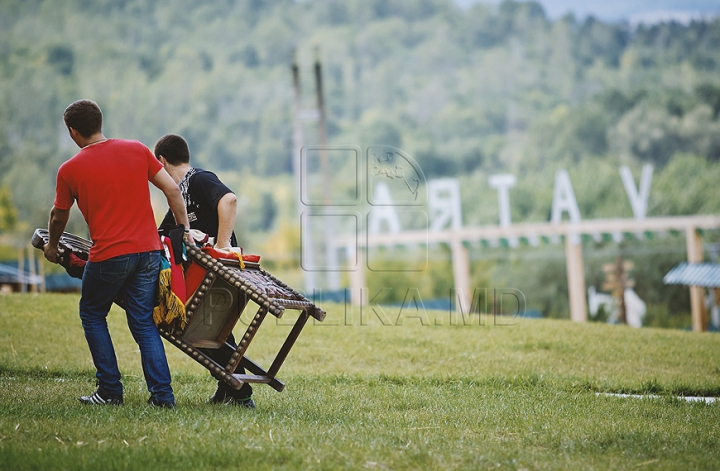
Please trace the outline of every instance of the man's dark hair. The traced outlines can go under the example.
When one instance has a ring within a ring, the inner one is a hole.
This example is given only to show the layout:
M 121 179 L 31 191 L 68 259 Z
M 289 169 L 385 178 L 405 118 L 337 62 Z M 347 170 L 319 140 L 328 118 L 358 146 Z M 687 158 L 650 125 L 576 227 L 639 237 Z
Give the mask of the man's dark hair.
M 189 163 L 190 158 L 188 145 L 184 138 L 175 134 L 167 134 L 159 139 L 155 144 L 154 151 L 156 158 L 163 157 L 172 165 L 177 165 L 185 163 Z
M 72 128 L 79 132 L 82 137 L 88 138 L 102 130 L 102 112 L 97 104 L 90 100 L 78 100 L 69 105 L 64 112 L 63 118 L 65 123 L 68 128 Z

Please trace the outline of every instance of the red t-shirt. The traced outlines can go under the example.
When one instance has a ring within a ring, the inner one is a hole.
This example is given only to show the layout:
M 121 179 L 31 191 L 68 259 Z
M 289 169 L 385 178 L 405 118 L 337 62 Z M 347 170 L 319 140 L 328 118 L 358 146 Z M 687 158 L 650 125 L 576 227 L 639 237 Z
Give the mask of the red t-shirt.
M 68 211 L 76 200 L 88 226 L 93 245 L 89 253 L 89 260 L 97 262 L 125 254 L 160 250 L 161 246 L 152 209 L 148 183 L 163 167 L 146 146 L 137 141 L 110 139 L 83 148 L 78 154 L 60 166 L 58 171 L 54 207 Z

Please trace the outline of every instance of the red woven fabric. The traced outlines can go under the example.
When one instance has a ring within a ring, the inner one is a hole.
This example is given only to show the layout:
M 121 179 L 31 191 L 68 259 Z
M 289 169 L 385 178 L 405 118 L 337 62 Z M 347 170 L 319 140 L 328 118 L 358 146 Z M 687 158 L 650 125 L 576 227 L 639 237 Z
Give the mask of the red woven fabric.
M 223 250 L 221 249 L 216 249 L 212 247 L 202 247 L 201 250 L 212 257 L 216 259 L 224 258 L 227 259 L 234 259 L 239 260 L 239 256 L 236 252 Z M 249 262 L 259 262 L 261 256 L 249 254 L 251 255 L 242 254 L 242 260 Z
M 70 254 L 69 261 L 69 266 L 72 267 L 83 267 L 86 265 L 87 261 L 80 258 L 78 256 L 71 252 Z
M 185 278 L 186 290 L 189 296 L 193 295 L 206 276 L 207 270 L 197 263 L 194 260 L 185 271 Z M 200 248 L 203 252 L 216 259 L 224 258 L 225 259 L 238 259 L 237 253 L 217 249 L 208 246 Z M 259 262 L 261 256 L 257 255 L 247 255 L 243 254 L 242 257 L 244 262 Z
M 198 287 L 206 276 L 207 270 L 195 262 L 193 261 L 187 269 L 186 268 L 185 274 L 186 292 L 193 296 Z

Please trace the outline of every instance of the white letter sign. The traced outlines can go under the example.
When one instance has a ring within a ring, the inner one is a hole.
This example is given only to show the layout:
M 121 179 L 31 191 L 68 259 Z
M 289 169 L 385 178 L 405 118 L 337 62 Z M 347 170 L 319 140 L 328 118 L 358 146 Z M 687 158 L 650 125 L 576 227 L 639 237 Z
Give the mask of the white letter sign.
M 459 181 L 456 179 L 438 179 L 428 181 L 428 204 L 430 215 L 430 228 L 434 231 L 439 231 L 445 228 L 449 223 L 452 230 L 458 230 L 462 228 L 461 211 L 460 190 Z
M 621 166 L 620 170 L 621 178 L 631 206 L 635 220 L 641 220 L 645 218 L 647 210 L 650 188 L 653 172 L 653 165 L 647 164 L 643 166 L 640 183 L 639 191 L 636 189 L 634 179 L 631 170 L 626 166 Z
M 368 230 L 370 234 L 380 234 L 382 231 L 382 224 L 384 220 L 387 224 L 388 232 L 394 234 L 398 233 L 402 230 L 399 219 L 395 209 L 388 185 L 382 182 L 375 185 L 374 191 L 373 200 L 377 205 L 373 207 L 368 216 Z
M 562 222 L 562 213 L 566 211 L 569 215 L 571 222 L 581 222 L 580 212 L 578 207 L 568 172 L 565 169 L 557 171 L 555 179 L 551 221 L 554 225 Z
M 509 197 L 509 189 L 515 186 L 516 182 L 516 177 L 511 174 L 504 174 L 500 175 L 495 175 L 490 177 L 489 182 L 490 186 L 498 190 L 499 214 L 500 227 L 507 227 L 511 225 L 511 217 Z

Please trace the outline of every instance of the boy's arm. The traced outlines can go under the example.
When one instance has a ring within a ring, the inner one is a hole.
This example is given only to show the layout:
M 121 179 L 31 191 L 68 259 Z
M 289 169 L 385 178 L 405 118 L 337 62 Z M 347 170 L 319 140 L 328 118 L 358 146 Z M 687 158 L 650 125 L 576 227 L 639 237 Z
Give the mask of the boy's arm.
M 231 238 L 236 219 L 237 201 L 236 195 L 232 193 L 226 193 L 219 201 L 217 205 L 218 221 L 218 229 L 217 238 L 215 246 L 217 248 L 231 247 Z

